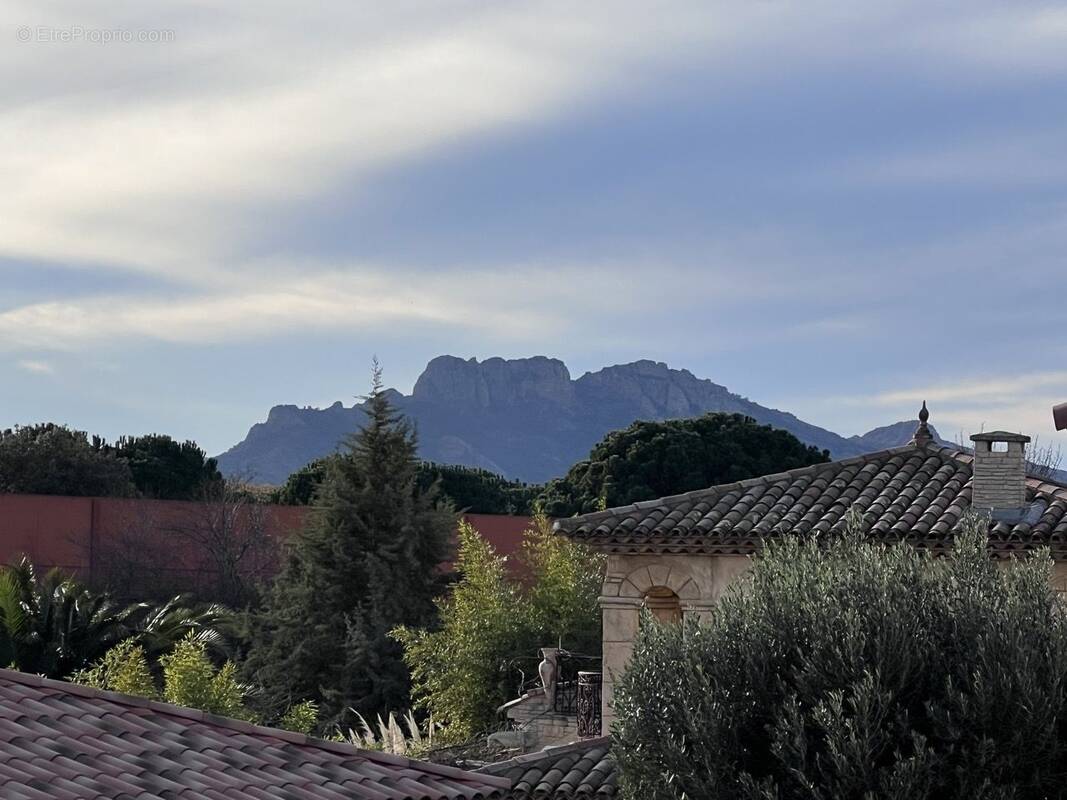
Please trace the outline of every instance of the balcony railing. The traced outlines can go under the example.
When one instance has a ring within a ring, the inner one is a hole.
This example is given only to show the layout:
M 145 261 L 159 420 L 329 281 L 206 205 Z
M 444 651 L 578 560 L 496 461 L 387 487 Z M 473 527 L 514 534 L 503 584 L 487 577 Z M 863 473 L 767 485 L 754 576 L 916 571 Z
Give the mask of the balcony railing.
M 601 704 L 601 696 L 602 676 L 601 672 L 582 671 L 578 673 L 577 692 L 577 724 L 578 734 L 580 738 L 600 736 L 602 731 Z
M 558 713 L 576 715 L 579 736 L 584 737 L 601 735 L 601 686 L 600 659 L 596 657 L 579 655 L 561 651 L 556 656 L 556 671 L 553 702 L 553 710 Z

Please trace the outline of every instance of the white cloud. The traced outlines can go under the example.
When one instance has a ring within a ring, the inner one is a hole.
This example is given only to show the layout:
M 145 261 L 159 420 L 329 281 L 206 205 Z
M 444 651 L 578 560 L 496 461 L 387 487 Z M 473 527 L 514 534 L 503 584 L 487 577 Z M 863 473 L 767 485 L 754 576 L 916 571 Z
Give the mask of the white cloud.
M 5 222 L 0 252 L 6 256 L 116 265 L 148 271 L 197 273 L 200 259 L 227 260 L 256 235 L 256 221 L 265 204 L 289 203 L 464 138 L 556 114 L 645 54 L 685 49 L 687 39 L 713 40 L 729 32 L 726 17 L 708 29 L 694 24 L 704 13 L 652 14 L 635 3 L 613 10 L 613 25 L 605 26 L 599 14 L 560 4 L 462 4 L 451 17 L 431 12 L 429 25 L 375 3 L 380 19 L 365 32 L 365 13 L 346 14 L 335 4 L 308 11 L 323 27 L 295 25 L 287 13 L 266 14 L 258 3 L 230 10 L 248 28 L 221 43 L 219 34 L 184 19 L 170 44 L 88 46 L 33 43 L 6 49 L 21 82 L 52 83 L 56 57 L 85 84 L 85 71 L 101 76 L 78 96 L 41 91 L 36 101 L 17 104 L 0 119 L 0 165 L 8 189 L 0 199 L 0 216 Z M 202 83 L 188 83 L 184 73 L 202 74 L 205 55 L 217 63 Z M 160 58 L 177 74 L 173 81 L 157 77 Z M 39 25 L 39 9 L 29 7 L 20 17 Z M 109 60 L 123 58 L 125 70 L 119 81 Z M 248 29 L 267 40 L 258 46 L 246 41 Z
M 55 374 L 55 368 L 48 362 L 36 360 L 19 360 L 15 366 L 24 371 L 36 374 L 49 375 Z
M 980 430 L 1010 430 L 1041 437 L 1067 441 L 1067 436 L 1055 433 L 1051 413 L 1052 406 L 1067 401 L 1067 371 L 1052 370 L 1014 374 L 992 374 L 987 376 L 932 383 L 911 388 L 837 399 L 843 405 L 897 409 L 909 419 L 922 402 L 927 401 L 931 414 L 931 421 L 945 438 L 955 438 L 961 434 L 965 437 Z
M 918 48 L 945 56 L 945 42 L 958 44 L 951 52 L 972 68 L 989 51 L 1062 45 L 1061 14 L 1024 6 L 985 11 L 970 4 L 936 9 L 922 3 L 891 10 L 832 1 L 797 5 L 774 3 L 679 3 L 666 8 L 637 1 L 605 3 L 497 3 L 303 4 L 298 19 L 287 4 L 233 2 L 220 15 L 195 15 L 180 4 L 156 3 L 150 9 L 24 5 L 4 12 L 10 25 L 174 29 L 174 42 L 153 45 L 28 43 L 0 49 L 0 69 L 20 77 L 0 90 L 8 110 L 0 117 L 0 170 L 5 176 L 5 191 L 0 197 L 0 255 L 196 275 L 204 261 L 228 263 L 256 238 L 264 206 L 292 203 L 452 143 L 565 113 L 607 86 L 640 83 L 666 63 L 698 58 L 723 85 L 811 58 L 859 57 L 873 47 L 902 59 Z M 989 31 L 1009 30 L 1009 42 L 989 41 Z M 927 31 L 918 44 L 908 38 L 917 26 Z
M 403 320 L 494 331 L 512 337 L 561 336 L 571 320 L 589 314 L 590 299 L 618 315 L 666 300 L 678 308 L 808 291 L 803 278 L 767 280 L 767 273 L 788 274 L 796 251 L 796 236 L 787 236 L 786 255 L 760 262 L 750 254 L 728 269 L 729 253 L 701 272 L 653 264 L 638 287 L 615 265 L 510 268 L 436 276 L 416 275 L 394 264 L 358 264 L 358 253 L 332 264 L 290 265 L 248 261 L 247 251 L 263 234 L 264 209 L 292 206 L 334 189 L 461 142 L 519 128 L 578 109 L 601 93 L 645 81 L 664 66 L 690 60 L 706 65 L 706 76 L 723 87 L 819 60 L 870 58 L 872 48 L 899 61 L 921 53 L 955 59 L 977 81 L 988 49 L 1022 56 L 1039 48 L 1042 68 L 1061 61 L 1062 16 L 1046 8 L 913 4 L 888 10 L 829 0 L 810 4 L 693 2 L 664 8 L 639 1 L 604 3 L 448 3 L 304 4 L 297 19 L 288 3 L 234 2 L 210 17 L 173 2 L 141 7 L 23 5 L 4 12 L 9 25 L 174 29 L 174 42 L 152 45 L 31 43 L 0 48 L 0 70 L 20 77 L 0 87 L 0 172 L 6 176 L 0 199 L 0 256 L 153 273 L 183 287 L 172 297 L 134 292 L 37 302 L 0 312 L 0 348 L 82 348 L 90 342 L 136 337 L 182 342 L 218 341 L 298 328 L 362 329 Z M 831 310 L 819 322 L 798 324 L 793 333 L 855 330 L 861 319 Z M 672 292 L 673 279 L 685 280 L 688 297 Z M 860 276 L 838 280 L 833 292 L 857 284 Z M 989 41 L 998 25 L 1011 33 L 1004 41 Z M 965 173 L 976 160 L 964 153 L 957 168 Z M 932 165 L 920 161 L 911 172 L 927 176 Z M 1030 172 L 1039 177 L 1044 158 Z
M 673 314 L 696 308 L 711 310 L 756 298 L 767 299 L 762 280 L 741 280 L 751 269 L 742 272 L 727 266 L 688 268 L 668 264 L 606 263 L 584 264 L 515 264 L 504 268 L 455 270 L 430 273 L 359 263 L 284 262 L 266 261 L 240 265 L 229 271 L 221 270 L 184 292 L 98 295 L 22 305 L 0 313 L 0 350 L 83 350 L 104 341 L 150 340 L 181 343 L 218 343 L 305 331 L 383 331 L 399 324 L 483 332 L 497 341 L 561 342 L 590 317 L 592 301 L 598 309 L 611 309 L 611 317 L 622 321 L 633 314 L 650 321 L 649 307 L 657 314 Z M 802 289 L 782 284 L 774 292 L 791 300 L 805 294 Z M 626 334 L 626 326 L 610 326 L 614 340 Z M 685 284 L 693 290 L 680 298 L 676 286 Z M 655 271 L 656 282 L 639 277 Z

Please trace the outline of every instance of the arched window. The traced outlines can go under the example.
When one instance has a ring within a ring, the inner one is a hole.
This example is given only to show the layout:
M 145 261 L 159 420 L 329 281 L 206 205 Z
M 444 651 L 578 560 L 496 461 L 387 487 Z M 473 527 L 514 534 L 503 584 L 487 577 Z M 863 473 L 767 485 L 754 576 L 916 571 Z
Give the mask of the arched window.
M 677 623 L 682 621 L 682 615 L 680 599 L 671 589 L 664 587 L 653 587 L 644 594 L 644 605 L 660 623 Z

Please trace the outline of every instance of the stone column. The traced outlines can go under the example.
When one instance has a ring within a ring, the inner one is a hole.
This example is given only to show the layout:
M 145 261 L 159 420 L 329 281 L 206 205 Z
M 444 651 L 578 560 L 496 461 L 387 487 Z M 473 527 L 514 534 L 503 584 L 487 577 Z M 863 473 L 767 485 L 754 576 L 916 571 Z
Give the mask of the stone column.
M 601 596 L 600 601 L 603 618 L 602 705 L 602 730 L 606 735 L 610 730 L 610 725 L 615 716 L 612 703 L 616 678 L 622 675 L 632 655 L 634 640 L 638 627 L 641 604 L 640 598 Z

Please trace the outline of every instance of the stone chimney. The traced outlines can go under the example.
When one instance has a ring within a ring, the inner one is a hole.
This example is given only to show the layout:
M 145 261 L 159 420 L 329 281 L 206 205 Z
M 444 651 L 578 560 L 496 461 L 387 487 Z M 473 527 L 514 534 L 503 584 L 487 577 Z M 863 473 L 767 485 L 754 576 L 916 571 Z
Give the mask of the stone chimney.
M 1007 520 L 1026 514 L 1026 472 L 1025 445 L 1030 442 L 1030 437 L 1021 434 L 996 431 L 972 435 L 970 439 L 974 444 L 974 455 L 971 505 L 975 510 L 990 513 L 993 518 Z

